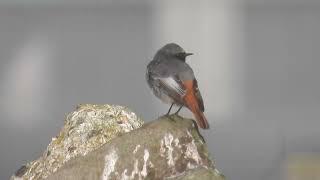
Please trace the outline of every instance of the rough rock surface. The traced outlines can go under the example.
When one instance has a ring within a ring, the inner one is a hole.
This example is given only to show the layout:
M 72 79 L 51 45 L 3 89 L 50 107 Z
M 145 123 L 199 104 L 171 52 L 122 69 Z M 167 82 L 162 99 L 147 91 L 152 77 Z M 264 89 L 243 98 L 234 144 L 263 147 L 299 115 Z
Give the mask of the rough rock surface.
M 161 117 L 157 120 L 143 125 L 143 122 L 132 112 L 126 108 L 120 106 L 102 105 L 89 105 L 80 105 L 75 112 L 69 114 L 62 129 L 57 137 L 53 138 L 46 150 L 40 158 L 25 165 L 20 168 L 11 179 L 38 179 L 61 180 L 66 179 L 70 180 L 87 179 L 93 180 L 98 179 L 107 180 L 114 180 L 121 179 L 125 180 L 138 179 L 166 179 L 189 180 L 202 179 L 223 180 L 224 178 L 216 169 L 213 162 L 210 159 L 206 145 L 194 124 L 193 120 L 174 115 Z
M 54 180 L 68 179 L 72 180 L 81 179 L 95 179 L 110 180 L 121 179 L 125 180 L 134 179 L 176 179 L 187 180 L 196 179 L 207 180 L 205 179 L 221 180 L 225 178 L 218 172 L 209 157 L 207 148 L 196 128 L 192 120 L 173 115 L 169 117 L 164 116 L 150 123 L 145 124 L 140 128 L 123 135 L 115 138 L 97 150 L 90 153 L 85 156 L 76 158 L 71 160 L 63 167 L 47 179 Z
M 44 153 L 40 158 L 25 165 L 20 168 L 11 179 L 24 179 L 33 180 L 44 179 L 56 171 L 68 161 L 72 158 L 79 156 L 83 156 L 100 147 L 115 137 L 132 130 L 141 127 L 143 123 L 133 112 L 126 108 L 121 106 L 85 104 L 83 105 L 79 105 L 76 110 L 68 115 L 64 125 L 58 136 L 54 137 Z
M 198 168 L 190 170 L 180 176 L 176 177 L 175 180 L 224 180 L 224 176 L 216 169 L 209 169 L 202 167 L 198 167 Z

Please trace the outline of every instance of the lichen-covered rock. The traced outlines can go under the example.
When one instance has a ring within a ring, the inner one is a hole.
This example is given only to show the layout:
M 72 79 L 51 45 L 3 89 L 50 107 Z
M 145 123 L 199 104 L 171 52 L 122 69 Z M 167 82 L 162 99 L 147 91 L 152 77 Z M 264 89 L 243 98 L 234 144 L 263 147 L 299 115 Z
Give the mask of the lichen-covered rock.
M 79 105 L 76 110 L 68 115 L 65 121 L 65 124 L 60 132 L 58 136 L 54 137 L 44 153 L 40 158 L 25 165 L 20 168 L 11 179 L 22 179 L 33 180 L 44 179 L 56 171 L 68 161 L 72 158 L 79 156 L 83 156 L 100 147 L 115 137 L 140 127 L 144 123 L 133 112 L 126 108 L 121 106 L 105 105 L 98 105 L 86 104 L 84 105 Z
M 202 167 L 198 167 L 198 168 L 187 171 L 183 174 L 173 179 L 178 180 L 223 180 L 225 179 L 223 175 L 216 169 L 213 169 L 209 168 L 209 169 Z
M 162 179 L 180 179 L 184 180 L 199 179 L 203 179 L 224 180 L 223 176 L 218 172 L 209 157 L 207 148 L 201 136 L 195 127 L 193 121 L 189 119 L 185 119 L 178 116 L 174 115 L 169 117 L 164 116 L 150 123 L 145 124 L 140 128 L 113 139 L 98 149 L 89 153 L 85 156 L 80 156 L 69 161 L 55 173 L 48 177 L 49 180 L 61 180 L 65 179 L 72 180 L 85 179 L 96 180 L 100 179 L 105 180 L 114 180 L 121 179 L 125 180 L 138 179 L 147 179 L 151 180 Z

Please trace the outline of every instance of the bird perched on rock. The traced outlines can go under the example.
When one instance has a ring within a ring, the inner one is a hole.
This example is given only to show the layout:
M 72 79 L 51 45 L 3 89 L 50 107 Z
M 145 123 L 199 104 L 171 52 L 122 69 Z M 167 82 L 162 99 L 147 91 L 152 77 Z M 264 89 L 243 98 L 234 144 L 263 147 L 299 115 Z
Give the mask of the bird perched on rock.
M 191 53 L 187 53 L 178 45 L 174 43 L 170 43 L 158 50 L 153 59 L 147 66 L 146 79 L 149 86 L 152 90 L 155 96 L 156 96 L 164 102 L 171 105 L 167 114 L 169 116 L 171 109 L 174 104 L 180 106 L 178 110 L 175 114 L 179 112 L 183 106 L 187 107 L 194 115 L 196 119 L 199 126 L 204 129 L 208 129 L 209 125 L 203 113 L 204 111 L 204 106 L 202 97 L 198 88 L 198 84 L 193 72 L 192 68 L 186 63 L 186 57 L 193 54 Z

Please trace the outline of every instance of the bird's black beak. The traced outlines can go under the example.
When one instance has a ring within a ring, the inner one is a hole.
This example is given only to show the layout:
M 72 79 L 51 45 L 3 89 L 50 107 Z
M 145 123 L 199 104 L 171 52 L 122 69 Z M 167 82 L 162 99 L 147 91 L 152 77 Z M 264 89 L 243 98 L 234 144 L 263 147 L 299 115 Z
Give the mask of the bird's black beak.
M 192 53 L 185 53 L 185 55 L 186 57 L 194 54 Z

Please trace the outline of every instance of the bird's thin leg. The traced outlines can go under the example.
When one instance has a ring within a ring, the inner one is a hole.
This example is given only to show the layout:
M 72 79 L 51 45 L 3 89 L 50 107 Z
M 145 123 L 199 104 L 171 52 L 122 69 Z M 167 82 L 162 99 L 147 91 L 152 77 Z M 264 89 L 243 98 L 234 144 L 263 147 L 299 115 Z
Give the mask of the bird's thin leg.
M 166 115 L 169 115 L 172 108 L 174 104 L 175 103 L 172 103 Z
M 183 105 L 181 105 L 178 110 L 173 114 L 178 115 L 179 111 L 182 109 Z

